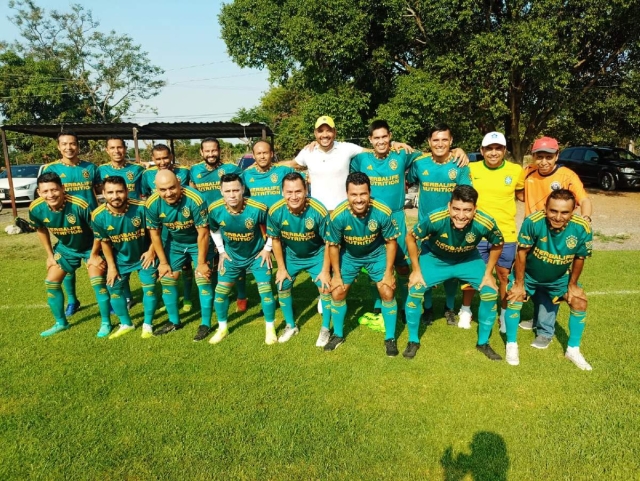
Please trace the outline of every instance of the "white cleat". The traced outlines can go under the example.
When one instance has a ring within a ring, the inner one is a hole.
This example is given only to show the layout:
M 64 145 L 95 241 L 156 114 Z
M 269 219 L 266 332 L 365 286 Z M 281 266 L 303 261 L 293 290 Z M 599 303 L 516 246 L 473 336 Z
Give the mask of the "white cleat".
M 515 342 L 506 342 L 506 362 L 511 365 L 515 366 L 519 365 L 519 353 L 518 344 Z
M 287 324 L 283 333 L 282 333 L 278 339 L 278 343 L 285 343 L 291 339 L 291 338 L 299 333 L 299 330 L 297 326 L 292 328 L 288 325 Z
M 519 327 L 524 330 L 532 330 L 533 328 L 533 320 L 524 320 L 526 321 L 522 321 L 519 323 Z
M 471 329 L 472 314 L 469 312 L 460 310 L 458 314 L 458 318 L 459 318 L 457 326 L 460 328 L 465 329 Z
M 565 354 L 565 357 L 574 363 L 579 369 L 588 371 L 592 370 L 592 366 L 586 361 L 584 357 L 581 353 L 578 347 L 568 347 Z
M 316 342 L 316 347 L 325 347 L 328 342 L 330 338 L 330 332 L 329 330 L 325 328 L 321 328 L 319 335 Z
M 229 333 L 227 328 L 223 329 L 218 328 L 208 342 L 211 344 L 216 344 L 220 343 L 223 339 L 227 337 Z
M 266 328 L 265 340 L 265 344 L 270 345 L 276 344 L 278 341 L 274 326 L 271 326 Z

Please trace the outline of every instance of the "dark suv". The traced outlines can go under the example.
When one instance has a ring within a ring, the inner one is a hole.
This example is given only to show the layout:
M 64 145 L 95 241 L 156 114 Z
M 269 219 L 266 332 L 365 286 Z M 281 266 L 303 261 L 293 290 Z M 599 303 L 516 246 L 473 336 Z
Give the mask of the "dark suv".
M 631 187 L 640 186 L 640 157 L 622 148 L 594 146 L 574 146 L 561 151 L 558 162 L 574 171 L 584 183 L 597 183 L 603 190 L 614 190 L 620 187 Z

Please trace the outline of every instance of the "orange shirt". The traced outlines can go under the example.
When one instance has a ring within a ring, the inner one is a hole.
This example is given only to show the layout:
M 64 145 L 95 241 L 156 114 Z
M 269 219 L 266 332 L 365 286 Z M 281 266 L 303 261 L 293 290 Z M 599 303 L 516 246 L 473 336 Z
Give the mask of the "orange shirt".
M 525 217 L 536 211 L 544 209 L 547 198 L 551 192 L 562 188 L 570 190 L 576 198 L 577 206 L 588 197 L 583 185 L 576 173 L 565 167 L 556 167 L 552 173 L 545 176 L 539 173 L 536 165 L 529 165 L 523 170 L 521 179 L 524 183 L 525 207 Z

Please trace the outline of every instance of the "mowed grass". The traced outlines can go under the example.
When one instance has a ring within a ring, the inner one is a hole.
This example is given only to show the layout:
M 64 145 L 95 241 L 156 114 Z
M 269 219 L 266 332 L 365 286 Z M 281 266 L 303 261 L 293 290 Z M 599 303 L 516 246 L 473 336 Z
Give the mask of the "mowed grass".
M 285 345 L 266 346 L 255 284 L 249 286 L 251 309 L 244 315 L 231 315 L 231 336 L 217 346 L 191 341 L 198 325 L 198 313 L 190 313 L 185 329 L 161 338 L 141 340 L 140 329 L 118 340 L 97 340 L 98 312 L 85 272 L 79 272 L 78 291 L 84 307 L 71 319 L 73 329 L 45 340 L 38 334 L 53 323 L 44 298 L 44 255 L 34 234 L 0 237 L 1 286 L 0 311 L 0 479 L 368 479 L 520 480 L 525 479 L 638 479 L 640 452 L 640 377 L 637 267 L 640 263 L 640 252 L 596 252 L 586 267 L 582 280 L 590 296 L 589 312 L 582 350 L 595 369 L 585 373 L 563 358 L 569 309 L 561 307 L 556 340 L 543 352 L 529 347 L 533 333 L 519 330 L 521 365 L 515 368 L 503 362 L 490 362 L 475 350 L 476 333 L 446 326 L 442 317 L 443 293 L 438 290 L 434 301 L 439 320 L 422 335 L 422 346 L 414 361 L 384 356 L 383 335 L 357 325 L 359 314 L 371 308 L 368 283 L 364 277 L 354 286 L 349 302 L 346 344 L 329 354 L 314 347 L 321 321 L 315 306 L 316 291 L 307 277 L 301 277 L 293 293 L 302 332 Z M 495 327 L 490 343 L 504 356 L 504 342 Z M 398 324 L 399 349 L 407 343 L 407 329 Z M 140 303 L 132 310 L 136 324 L 143 322 Z M 134 276 L 133 289 L 139 299 L 139 282 Z M 156 325 L 167 317 L 158 312 Z

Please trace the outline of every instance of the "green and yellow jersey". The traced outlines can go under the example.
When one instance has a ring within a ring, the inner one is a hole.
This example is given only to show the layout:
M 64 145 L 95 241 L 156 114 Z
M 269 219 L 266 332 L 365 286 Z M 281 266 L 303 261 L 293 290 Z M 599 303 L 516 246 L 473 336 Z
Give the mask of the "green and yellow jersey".
M 65 192 L 72 196 L 85 200 L 91 210 L 97 207 L 97 200 L 95 194 L 94 187 L 100 184 L 100 178 L 97 167 L 91 162 L 80 160 L 78 165 L 69 165 L 60 160 L 43 165 L 40 174 L 49 173 L 56 173 L 60 178 L 65 189 Z
M 142 195 L 149 198 L 155 191 L 155 179 L 159 169 L 154 166 L 144 171 L 142 175 L 141 186 Z M 189 186 L 190 177 L 188 168 L 177 164 L 172 164 L 170 169 L 176 176 L 183 187 Z
M 147 229 L 165 229 L 167 238 L 181 244 L 193 245 L 197 243 L 197 228 L 207 227 L 208 223 L 206 207 L 202 198 L 197 191 L 189 187 L 183 187 L 180 199 L 174 204 L 169 204 L 156 193 L 152 194 L 146 202 L 146 213 Z
M 243 182 L 250 193 L 252 199 L 265 205 L 269 208 L 282 199 L 282 180 L 285 175 L 295 170 L 291 167 L 278 165 L 272 165 L 270 169 L 265 172 L 260 172 L 254 164 L 242 173 Z
M 143 172 L 146 170 L 140 165 L 128 162 L 126 162 L 122 167 L 118 168 L 114 167 L 111 163 L 105 164 L 98 166 L 98 172 L 101 183 L 104 183 L 105 179 L 116 176 L 122 177 L 126 181 L 128 192 L 128 197 L 131 199 L 140 199 L 142 191 L 141 185 Z
M 220 190 L 220 180 L 223 175 L 235 173 L 241 175 L 242 171 L 238 166 L 228 163 L 223 163 L 213 170 L 208 170 L 206 162 L 203 161 L 192 166 L 190 170 L 190 180 L 195 186 L 205 201 L 206 206 L 222 198 Z

